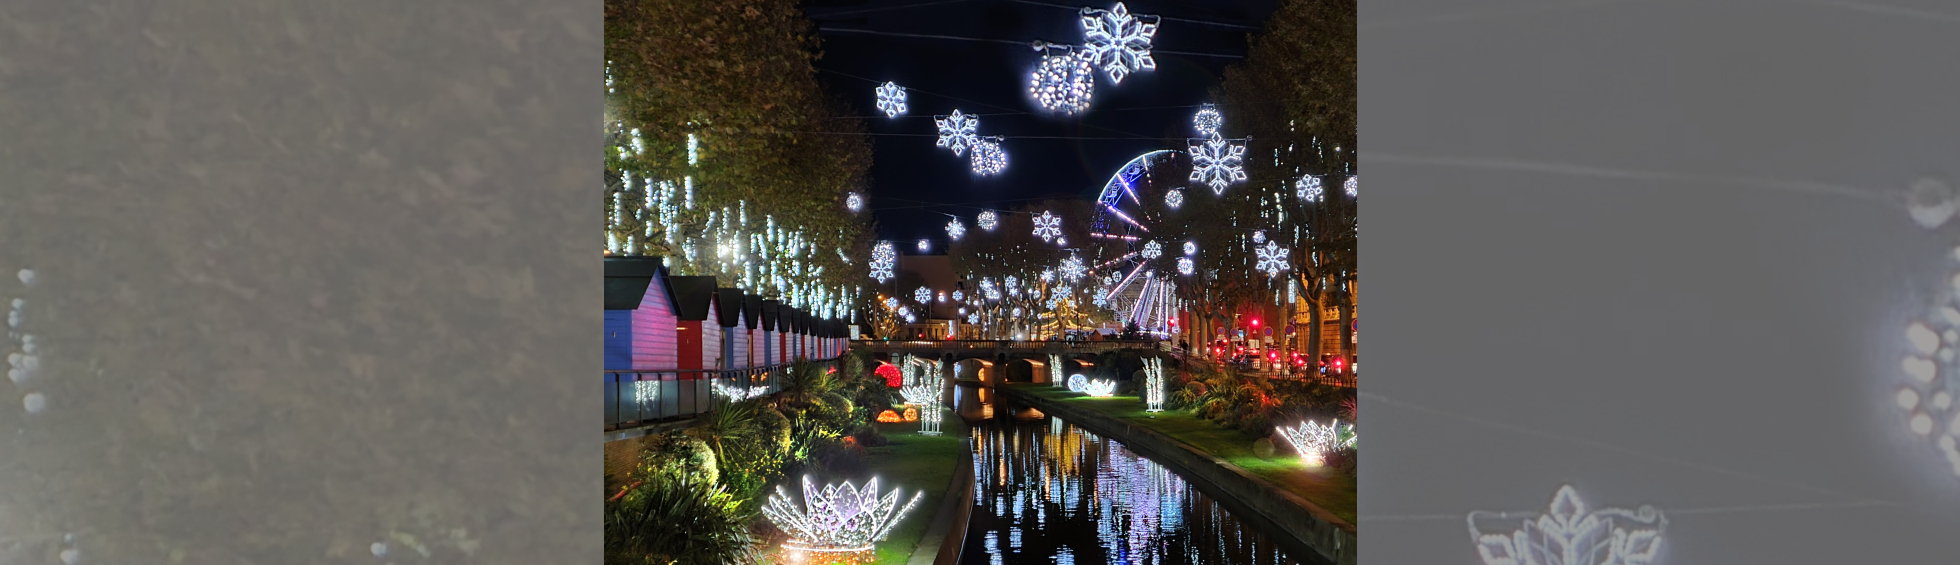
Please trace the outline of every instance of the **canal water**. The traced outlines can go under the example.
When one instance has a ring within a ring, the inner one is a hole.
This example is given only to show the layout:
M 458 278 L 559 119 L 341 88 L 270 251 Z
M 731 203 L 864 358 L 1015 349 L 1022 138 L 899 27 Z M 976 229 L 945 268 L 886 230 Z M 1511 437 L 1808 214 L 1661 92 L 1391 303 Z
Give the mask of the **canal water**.
M 1051 416 L 1032 421 L 993 419 L 974 427 L 975 504 L 960 562 L 964 565 L 1052 564 L 1245 565 L 1291 565 L 1303 562 L 1173 472 L 1113 441 Z

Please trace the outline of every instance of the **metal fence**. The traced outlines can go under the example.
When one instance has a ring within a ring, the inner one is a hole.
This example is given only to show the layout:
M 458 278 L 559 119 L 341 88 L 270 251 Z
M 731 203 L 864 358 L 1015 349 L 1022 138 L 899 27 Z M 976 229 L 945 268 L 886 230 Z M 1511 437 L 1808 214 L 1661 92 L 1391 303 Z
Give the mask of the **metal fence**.
M 754 387 L 763 387 L 762 395 L 781 391 L 780 372 L 791 364 L 780 364 L 769 366 L 723 370 L 613 370 L 605 372 L 605 432 L 687 418 L 711 412 L 733 400 L 716 389 L 749 392 Z M 821 364 L 834 359 L 812 360 Z

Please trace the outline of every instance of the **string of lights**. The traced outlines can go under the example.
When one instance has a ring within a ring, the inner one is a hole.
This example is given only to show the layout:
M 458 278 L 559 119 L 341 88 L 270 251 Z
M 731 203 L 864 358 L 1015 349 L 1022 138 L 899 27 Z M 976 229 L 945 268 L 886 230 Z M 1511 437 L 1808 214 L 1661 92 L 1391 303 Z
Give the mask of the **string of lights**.
M 1250 31 L 1260 31 L 1262 28 L 1237 24 L 1163 16 L 1157 16 L 1164 21 L 1173 21 L 1238 29 Z M 1017 3 L 1066 9 L 1072 11 L 1078 11 L 1082 7 L 1031 0 L 1007 0 Z
M 1033 47 L 1039 43 L 1034 41 L 1022 41 L 988 38 L 979 38 L 933 34 L 921 34 L 827 27 L 820 27 L 819 31 L 824 32 L 851 33 L 927 39 L 938 39 L 1007 44 L 1025 47 Z M 1243 59 L 1245 55 L 1239 54 L 1211 53 L 1180 51 L 1158 50 L 1153 49 L 1151 53 L 1203 57 L 1238 59 Z

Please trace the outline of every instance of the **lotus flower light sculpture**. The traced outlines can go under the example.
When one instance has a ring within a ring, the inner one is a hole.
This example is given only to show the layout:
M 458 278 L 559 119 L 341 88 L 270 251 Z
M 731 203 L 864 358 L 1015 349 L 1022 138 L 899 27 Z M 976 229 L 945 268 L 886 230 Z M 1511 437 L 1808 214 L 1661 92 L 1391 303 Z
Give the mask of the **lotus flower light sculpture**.
M 886 537 L 894 525 L 919 503 L 922 493 L 916 493 L 902 508 L 898 507 L 899 492 L 895 489 L 881 498 L 877 491 L 877 479 L 870 479 L 860 490 L 848 483 L 828 485 L 819 492 L 809 476 L 802 479 L 803 504 L 800 509 L 780 485 L 762 509 L 763 514 L 791 537 L 783 546 L 789 562 L 820 563 L 865 563 L 873 561 L 875 544 Z
M 920 435 L 940 435 L 942 415 L 938 401 L 940 393 L 939 387 L 931 385 L 920 384 L 906 387 L 900 390 L 907 404 L 917 406 L 920 415 L 918 419 L 921 423 Z
M 1649 565 L 1655 562 L 1666 526 L 1666 518 L 1653 507 L 1644 505 L 1635 510 L 1608 508 L 1589 511 L 1573 487 L 1566 485 L 1559 489 L 1546 514 L 1530 517 L 1475 511 L 1468 516 L 1470 532 L 1484 565 Z M 1480 519 L 1505 523 L 1491 531 L 1478 526 Z M 1509 520 L 1523 517 L 1518 523 Z
M 1093 397 L 1108 397 L 1113 396 L 1116 385 L 1114 381 L 1110 380 L 1096 379 L 1088 382 L 1084 387 L 1083 392 Z
M 1337 421 L 1330 421 L 1326 426 L 1313 421 L 1307 421 L 1294 428 L 1280 427 L 1279 432 L 1299 453 L 1305 463 L 1311 466 L 1319 466 L 1325 464 L 1325 458 L 1328 453 L 1337 449 L 1355 446 L 1357 437 L 1352 428 Z

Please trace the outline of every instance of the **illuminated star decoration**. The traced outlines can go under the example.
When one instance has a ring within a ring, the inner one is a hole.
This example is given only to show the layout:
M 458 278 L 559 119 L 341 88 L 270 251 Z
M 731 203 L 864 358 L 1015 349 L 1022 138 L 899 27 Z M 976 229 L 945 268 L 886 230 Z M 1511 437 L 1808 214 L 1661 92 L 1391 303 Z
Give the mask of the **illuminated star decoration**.
M 1193 118 L 1194 127 L 1202 135 L 1210 136 L 1218 133 L 1223 121 L 1222 115 L 1218 112 L 1213 104 L 1203 104 Z
M 1036 47 L 1044 52 L 1037 68 L 1030 76 L 1029 92 L 1038 104 L 1047 110 L 1064 114 L 1076 114 L 1088 109 L 1092 96 L 1095 82 L 1092 51 L 1079 51 L 1063 46 L 1051 46 L 1044 44 Z M 1059 49 L 1062 53 L 1053 53 L 1053 49 Z
M 958 240 L 963 236 L 966 230 L 962 222 L 957 219 L 953 219 L 947 224 L 946 229 L 949 236 L 952 240 Z
M 1162 245 L 1155 241 L 1146 242 L 1141 252 L 1142 257 L 1146 259 L 1156 259 L 1162 255 Z
M 1344 184 L 1345 191 L 1349 197 L 1357 197 L 1358 180 L 1358 176 L 1349 176 Z
M 1243 169 L 1243 157 L 1246 148 L 1242 145 L 1229 143 L 1215 133 L 1201 145 L 1193 145 L 1188 148 L 1193 161 L 1193 167 L 1189 180 L 1209 184 L 1216 194 L 1221 194 L 1229 184 L 1246 180 L 1247 176 Z
M 976 221 L 977 225 L 982 229 L 986 231 L 991 231 L 997 226 L 997 215 L 992 211 L 983 211 L 977 216 Z
M 1320 201 L 1323 195 L 1322 181 L 1320 178 L 1312 176 L 1304 176 L 1295 183 L 1296 195 L 1302 201 L 1311 203 Z
M 974 139 L 970 141 L 972 148 L 970 163 L 972 171 L 976 174 L 985 176 L 997 174 L 1004 170 L 1007 163 L 1007 155 L 1000 145 L 1001 139 L 997 137 L 990 139 Z
M 935 118 L 939 136 L 935 146 L 950 148 L 956 156 L 962 156 L 969 145 L 976 141 L 977 125 L 978 119 L 962 114 L 957 108 L 951 115 L 944 118 Z
M 1192 260 L 1187 257 L 1180 257 L 1177 262 L 1177 268 L 1179 273 L 1183 275 L 1190 275 L 1195 271 L 1195 266 Z
M 1061 236 L 1061 218 L 1054 216 L 1048 211 L 1044 211 L 1040 217 L 1035 217 L 1033 235 L 1040 238 L 1045 242 L 1050 241 Z
M 1256 249 L 1257 261 L 1255 269 L 1266 272 L 1271 276 L 1277 277 L 1279 273 L 1288 269 L 1286 262 L 1289 250 L 1278 246 L 1277 242 L 1268 241 L 1265 246 Z
M 1191 255 L 1196 254 L 1197 248 L 1194 242 L 1187 241 L 1183 245 L 1183 251 L 1185 255 Z
M 860 211 L 863 206 L 863 197 L 858 193 L 855 192 L 847 194 L 845 203 L 848 210 L 854 213 Z
M 1667 523 L 1665 516 L 1652 506 L 1644 505 L 1633 511 L 1610 508 L 1589 511 L 1573 487 L 1566 485 L 1559 489 L 1545 514 L 1515 522 L 1515 515 L 1478 511 L 1468 516 L 1470 534 L 1477 545 L 1479 555 L 1485 565 L 1651 565 L 1657 559 Z M 1480 519 L 1505 521 L 1506 525 L 1488 533 L 1477 525 Z
M 1063 279 L 1073 282 L 1078 281 L 1084 277 L 1087 271 L 1087 267 L 1084 261 L 1078 256 L 1072 253 L 1069 257 L 1062 262 L 1059 268 L 1059 272 Z
M 930 302 L 931 296 L 931 290 L 925 287 L 921 287 L 915 290 L 914 295 L 915 301 L 922 303 Z
M 1314 421 L 1306 421 L 1296 428 L 1280 427 L 1279 431 L 1297 451 L 1308 466 L 1319 466 L 1324 464 L 1326 455 L 1330 452 L 1345 447 L 1350 447 L 1355 435 L 1343 429 L 1346 425 L 1336 420 L 1324 425 Z
M 891 117 L 908 112 L 906 103 L 907 95 L 904 89 L 892 82 L 887 82 L 876 88 L 876 108 Z
M 893 274 L 892 270 L 895 265 L 896 252 L 891 242 L 879 242 L 873 248 L 871 260 L 869 264 L 871 271 L 870 276 L 882 283 L 892 278 Z
M 910 512 L 920 501 L 923 493 L 916 493 L 901 509 L 897 504 L 899 492 L 895 489 L 882 497 L 878 496 L 876 478 L 869 480 L 860 491 L 846 481 L 841 488 L 833 483 L 820 491 L 814 487 L 810 476 L 802 480 L 803 504 L 800 509 L 780 485 L 761 512 L 791 538 L 783 547 L 790 552 L 829 553 L 870 555 L 875 543 L 884 539 L 898 520 Z
M 1167 207 L 1174 210 L 1180 208 L 1184 200 L 1182 191 L 1178 189 L 1172 189 L 1166 193 L 1165 200 Z
M 1154 70 L 1156 65 L 1150 51 L 1159 20 L 1156 16 L 1132 16 L 1120 1 L 1110 10 L 1101 10 L 1084 7 L 1081 12 L 1081 21 L 1086 37 L 1086 48 L 1096 63 L 1105 70 L 1113 84 L 1118 84 L 1130 73 L 1141 70 Z

